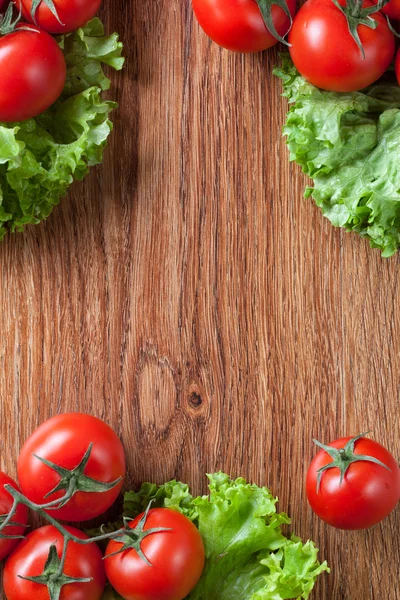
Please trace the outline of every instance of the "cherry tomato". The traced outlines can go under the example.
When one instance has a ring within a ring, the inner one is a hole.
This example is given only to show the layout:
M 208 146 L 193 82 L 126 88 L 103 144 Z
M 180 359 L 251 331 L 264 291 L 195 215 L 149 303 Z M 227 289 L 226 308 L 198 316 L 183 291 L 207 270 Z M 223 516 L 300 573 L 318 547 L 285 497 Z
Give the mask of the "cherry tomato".
M 205 558 L 203 542 L 199 532 L 190 520 L 182 514 L 169 509 L 161 508 L 150 510 L 143 531 L 154 528 L 170 528 L 170 531 L 164 531 L 150 534 L 142 540 L 140 548 L 150 565 L 140 556 L 135 549 L 131 548 L 113 556 L 107 557 L 121 548 L 123 544 L 113 540 L 108 543 L 105 561 L 106 574 L 111 584 L 125 600 L 183 600 L 196 585 L 203 571 Z M 133 529 L 137 527 L 143 515 L 139 515 L 129 526 Z
M 19 29 L 0 38 L 0 70 L 1 74 L 0 91 L 0 122 L 9 122 L 20 121 L 34 117 L 44 111 L 57 100 L 63 89 L 66 76 L 66 66 L 63 53 L 54 39 L 47 33 L 32 26 L 30 31 Z
M 318 482 L 318 470 L 332 464 L 333 457 L 325 450 L 321 450 L 312 461 L 307 474 L 306 489 L 309 502 L 315 513 L 328 524 L 341 529 L 361 529 L 371 527 L 383 519 L 393 510 L 400 499 L 400 470 L 397 461 L 385 448 L 378 443 L 365 437 L 355 438 L 346 437 L 337 440 L 328 445 L 329 453 L 331 448 L 339 450 L 338 455 L 338 467 L 329 468 L 321 472 L 319 486 Z M 377 464 L 368 460 L 357 460 L 357 456 L 370 457 L 376 459 L 385 465 Z M 345 449 L 346 444 L 351 444 L 353 439 L 354 454 L 349 446 Z M 349 458 L 355 458 L 356 462 L 347 463 Z M 343 480 L 341 483 L 341 467 L 344 471 Z
M 365 58 L 350 33 L 345 15 L 341 11 L 331 0 L 307 0 L 296 15 L 289 37 L 291 57 L 298 71 L 312 84 L 323 89 L 339 92 L 346 92 L 359 90 L 371 84 L 381 77 L 391 63 L 395 50 L 395 39 L 387 24 L 386 17 L 380 13 L 375 13 L 370 16 L 378 23 L 377 29 L 373 29 L 364 25 L 359 25 L 357 30 L 365 53 Z M 366 0 L 362 6 L 367 7 L 374 5 L 370 1 Z M 339 0 L 341 5 L 345 6 L 345 0 Z
M 256 0 L 192 0 L 194 12 L 200 25 L 207 35 L 215 42 L 226 49 L 246 53 L 264 51 L 277 43 L 276 39 L 267 29 Z M 280 7 L 273 5 L 272 10 L 273 22 L 278 33 L 283 36 L 288 32 L 290 25 L 290 20 Z M 286 0 L 292 15 L 296 12 L 296 0 Z
M 58 567 L 64 546 L 64 540 L 62 535 L 55 527 L 48 525 L 29 533 L 7 560 L 4 568 L 3 585 L 7 600 L 49 600 L 50 596 L 47 583 L 22 579 L 22 577 L 40 577 L 44 572 L 51 548 L 54 544 L 56 551 L 55 563 Z M 67 583 L 61 587 L 60 600 L 101 600 L 106 581 L 102 554 L 97 544 L 82 545 L 69 540 L 63 574 L 73 578 L 89 578 L 89 582 L 81 582 Z M 81 539 L 89 539 L 84 533 L 72 527 L 65 527 L 69 532 Z
M 125 455 L 121 442 L 116 434 L 107 424 L 93 416 L 79 413 L 70 413 L 56 416 L 43 423 L 24 444 L 18 460 L 18 477 L 22 492 L 32 501 L 41 504 L 63 497 L 73 477 L 76 479 L 78 466 L 84 473 L 78 479 L 83 485 L 62 508 L 50 511 L 53 517 L 70 521 L 84 521 L 100 515 L 110 507 L 118 496 L 122 486 L 125 473 Z M 57 472 L 57 467 L 51 467 L 41 461 L 39 457 L 57 465 L 68 472 L 64 474 Z M 99 486 L 104 488 L 119 479 L 118 483 L 107 491 L 95 491 Z M 94 491 L 87 491 L 91 489 L 94 479 Z M 86 457 L 92 444 L 89 458 Z
M 13 503 L 13 499 L 9 492 L 4 487 L 6 484 L 11 485 L 15 490 L 20 490 L 14 480 L 4 473 L 0 471 L 0 524 L 3 522 L 11 510 Z M 12 522 L 21 524 L 21 527 L 15 526 L 6 526 L 1 532 L 2 535 L 14 535 L 19 536 L 23 535 L 28 519 L 28 509 L 23 505 L 18 505 L 16 512 L 12 518 Z M 4 559 L 19 543 L 20 539 L 8 539 L 0 536 L 0 560 Z
M 101 0 L 52 0 L 58 16 L 58 19 L 51 10 L 49 4 L 46 0 L 41 1 L 35 13 L 35 19 L 32 18 L 31 12 L 33 0 L 16 0 L 16 5 L 19 11 L 22 7 L 22 14 L 25 20 L 32 23 L 35 23 L 45 30 L 53 34 L 67 33 L 73 31 L 86 24 L 97 12 L 101 4 Z

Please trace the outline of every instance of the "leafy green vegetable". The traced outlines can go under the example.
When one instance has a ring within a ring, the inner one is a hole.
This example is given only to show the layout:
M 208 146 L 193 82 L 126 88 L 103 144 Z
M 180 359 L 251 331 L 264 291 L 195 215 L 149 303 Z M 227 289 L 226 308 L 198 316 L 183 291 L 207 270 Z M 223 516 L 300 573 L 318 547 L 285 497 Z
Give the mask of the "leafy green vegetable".
M 314 186 L 306 189 L 306 197 L 312 197 L 333 225 L 355 232 L 368 239 L 372 247 L 379 248 L 385 258 L 393 255 L 400 246 L 400 87 L 392 82 L 381 82 L 361 92 L 347 93 L 336 93 L 320 90 L 308 83 L 296 70 L 288 55 L 282 55 L 282 67 L 274 71 L 282 79 L 285 95 L 291 104 L 284 129 L 290 153 L 290 159 L 296 161 L 314 181 Z
M 281 526 L 291 522 L 285 513 L 276 513 L 276 500 L 267 488 L 249 484 L 242 477 L 232 481 L 225 473 L 217 473 L 209 476 L 210 495 L 193 498 L 187 486 L 179 482 L 172 481 L 161 486 L 145 483 L 138 493 L 130 492 L 125 494 L 124 510 L 125 516 L 134 517 L 146 508 L 150 500 L 154 500 L 153 506 L 165 506 L 182 512 L 196 524 L 202 536 L 206 552 L 206 566 L 200 581 L 186 600 L 276 600 L 308 598 L 318 575 L 328 569 L 325 561 L 321 566 L 317 559 L 317 550 L 312 542 L 303 543 L 293 535 L 289 540 L 283 533 Z M 116 600 L 120 597 L 109 589 L 102 600 Z
M 0 240 L 9 231 L 21 231 L 26 224 L 36 224 L 48 216 L 74 179 L 80 180 L 88 173 L 88 168 L 101 162 L 106 141 L 113 127 L 108 115 L 117 104 L 102 99 L 101 92 L 110 88 L 110 82 L 104 74 L 102 65 L 106 64 L 116 69 L 122 69 L 124 60 L 121 56 L 122 46 L 116 34 L 105 36 L 103 24 L 96 17 L 84 27 L 58 39 L 65 56 L 67 65 L 67 78 L 62 97 L 43 114 L 33 119 L 13 124 L 0 124 Z

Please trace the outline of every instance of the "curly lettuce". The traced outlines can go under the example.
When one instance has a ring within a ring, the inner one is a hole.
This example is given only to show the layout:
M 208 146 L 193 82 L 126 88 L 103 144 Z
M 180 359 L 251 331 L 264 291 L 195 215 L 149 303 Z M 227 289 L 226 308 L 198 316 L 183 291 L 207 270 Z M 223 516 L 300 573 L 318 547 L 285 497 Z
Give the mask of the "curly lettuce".
M 276 512 L 276 500 L 266 487 L 259 487 L 240 478 L 233 480 L 222 472 L 209 475 L 209 495 L 197 497 L 191 495 L 188 486 L 180 482 L 172 481 L 160 486 L 147 483 L 142 486 L 139 492 L 129 492 L 125 494 L 124 515 L 133 518 L 142 512 L 153 499 L 153 506 L 170 508 L 185 514 L 198 527 L 204 542 L 206 554 L 206 566 L 199 582 L 186 600 L 271 600 L 304 599 L 308 598 L 318 576 L 324 571 L 329 571 L 326 562 L 320 564 L 317 559 L 318 551 L 311 540 L 304 544 L 296 536 L 286 537 L 281 526 L 289 524 L 290 520 L 286 514 Z M 119 596 L 109 586 L 102 600 L 119 600 Z
M 84 27 L 70 34 L 57 38 L 64 53 L 67 65 L 67 77 L 64 90 L 58 101 L 40 116 L 20 123 L 0 124 L 0 240 L 10 231 L 20 231 L 28 224 L 36 224 L 47 218 L 74 180 L 82 180 L 91 166 L 101 163 L 105 144 L 113 127 L 108 115 L 116 107 L 116 103 L 102 99 L 102 92 L 110 88 L 110 82 L 103 72 L 103 64 L 118 70 L 123 68 L 122 45 L 115 34 L 106 37 L 101 21 L 95 18 Z
M 309 84 L 296 70 L 288 55 L 282 55 L 282 66 L 274 71 L 283 81 L 284 94 L 291 104 L 284 129 L 291 160 L 299 164 L 304 172 L 313 179 L 314 186 L 306 188 L 306 197 L 311 197 L 334 226 L 355 232 L 369 240 L 371 247 L 380 249 L 384 257 L 391 257 L 400 246 L 400 87 L 390 79 L 378 83 L 362 92 L 338 93 L 323 91 Z

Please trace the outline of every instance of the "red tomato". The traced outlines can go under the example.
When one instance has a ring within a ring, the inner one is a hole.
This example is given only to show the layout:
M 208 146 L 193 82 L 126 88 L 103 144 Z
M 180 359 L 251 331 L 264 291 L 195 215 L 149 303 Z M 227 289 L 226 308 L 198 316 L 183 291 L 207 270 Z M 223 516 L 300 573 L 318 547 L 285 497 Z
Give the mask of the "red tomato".
M 49 600 L 50 595 L 46 584 L 25 580 L 20 577 L 38 577 L 44 573 L 51 546 L 55 544 L 59 563 L 64 545 L 63 535 L 54 527 L 49 525 L 40 528 L 29 533 L 7 560 L 4 568 L 3 585 L 7 600 Z M 83 545 L 70 541 L 68 544 L 64 574 L 74 578 L 91 578 L 90 582 L 82 582 L 68 583 L 61 588 L 60 600 L 101 600 L 106 581 L 102 554 L 96 543 Z M 84 533 L 72 527 L 65 527 L 69 532 L 81 539 L 89 539 Z
M 390 0 L 390 2 L 381 9 L 383 13 L 387 14 L 391 19 L 400 19 L 400 0 Z
M 360 455 L 376 458 L 389 468 L 367 461 L 361 461 L 353 462 L 347 469 L 340 483 L 340 468 L 336 467 L 330 468 L 322 472 L 318 491 L 318 470 L 331 463 L 333 459 L 326 450 L 321 450 L 312 461 L 307 474 L 306 489 L 309 502 L 315 513 L 328 524 L 341 529 L 363 529 L 374 525 L 387 516 L 394 508 L 400 499 L 400 470 L 397 461 L 385 448 L 375 441 L 362 437 L 358 439 L 349 437 L 339 439 L 329 444 L 328 448 L 343 449 L 348 442 L 355 439 L 354 453 L 355 458 Z M 346 457 L 352 456 L 351 450 L 340 454 L 339 463 L 346 468 Z
M 47 33 L 31 26 L 32 31 L 22 30 L 17 30 L 0 38 L 0 70 L 1 74 L 0 97 L 0 122 L 9 122 L 20 121 L 34 117 L 44 111 L 57 100 L 63 89 L 66 76 L 66 66 L 63 53 L 54 39 Z
M 194 12 L 200 25 L 207 35 L 215 42 L 226 49 L 245 53 L 262 51 L 269 48 L 278 42 L 266 27 L 256 0 L 192 0 Z M 278 33 L 283 36 L 288 32 L 290 25 L 290 20 L 280 7 L 273 5 L 272 10 L 273 22 Z M 296 0 L 286 0 L 292 15 L 296 13 Z
M 12 518 L 12 522 L 25 525 L 21 527 L 13 526 L 8 526 L 3 529 L 0 535 L 0 560 L 4 559 L 18 544 L 21 540 L 17 539 L 10 539 L 2 538 L 1 535 L 23 535 L 28 518 L 28 509 L 23 505 L 18 505 L 16 512 Z M 2 523 L 9 513 L 13 505 L 13 499 L 9 492 L 3 488 L 7 484 L 11 485 L 15 490 L 20 490 L 14 480 L 4 473 L 0 471 L 0 524 Z
M 298 71 L 311 83 L 317 87 L 332 91 L 341 92 L 355 91 L 364 88 L 379 79 L 390 65 L 395 51 L 395 39 L 389 28 L 385 17 L 380 13 L 371 14 L 372 18 L 378 22 L 378 26 L 375 30 L 363 25 L 358 26 L 359 36 L 365 52 L 365 58 L 349 32 L 346 17 L 331 0 L 307 0 L 296 15 L 289 37 L 291 57 Z M 372 6 L 372 2 L 365 0 L 363 7 Z M 345 0 L 340 0 L 341 5 L 345 5 Z
M 22 7 L 22 14 L 25 20 L 34 24 L 34 22 L 45 30 L 53 34 L 67 33 L 73 31 L 86 24 L 97 12 L 102 0 L 53 0 L 54 5 L 59 18 L 59 21 L 50 9 L 46 0 L 41 1 L 36 11 L 34 21 L 31 15 L 32 4 L 32 0 L 16 0 L 16 5 L 19 11 Z
M 84 521 L 100 515 L 110 507 L 118 496 L 122 486 L 125 473 L 125 455 L 121 442 L 116 434 L 107 424 L 93 416 L 79 413 L 71 413 L 56 416 L 43 423 L 32 435 L 24 445 L 18 460 L 18 477 L 22 492 L 35 503 L 42 504 L 64 496 L 71 475 L 67 473 L 63 481 L 62 489 L 45 497 L 60 484 L 62 477 L 52 468 L 43 463 L 38 457 L 45 459 L 67 470 L 71 471 L 80 465 L 91 443 L 93 444 L 89 459 L 83 471 L 84 486 L 91 485 L 87 478 L 104 483 L 110 483 L 122 478 L 118 484 L 108 491 L 77 491 L 64 507 L 50 512 L 56 518 L 71 521 Z
M 138 555 L 137 551 L 131 548 L 113 556 L 106 557 L 122 547 L 122 543 L 111 540 L 107 546 L 105 562 L 106 574 L 111 584 L 125 600 L 183 600 L 196 585 L 203 571 L 205 558 L 203 542 L 198 530 L 188 518 L 178 512 L 168 509 L 161 508 L 150 510 L 143 531 L 154 528 L 171 528 L 171 530 L 150 534 L 142 540 L 140 548 L 151 565 Z M 137 526 L 143 515 L 140 515 L 128 525 L 133 529 Z

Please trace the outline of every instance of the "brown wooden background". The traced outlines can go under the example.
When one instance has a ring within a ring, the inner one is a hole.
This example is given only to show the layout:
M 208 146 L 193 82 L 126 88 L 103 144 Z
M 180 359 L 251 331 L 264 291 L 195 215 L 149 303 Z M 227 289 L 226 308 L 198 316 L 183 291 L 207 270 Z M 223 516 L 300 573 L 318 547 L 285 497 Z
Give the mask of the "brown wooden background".
M 368 532 L 340 533 L 320 523 L 307 506 L 303 482 L 308 462 L 314 454 L 312 436 L 327 442 L 336 437 L 372 429 L 374 437 L 400 456 L 399 396 L 400 258 L 383 259 L 362 240 L 332 228 L 310 201 L 303 200 L 304 179 L 289 157 L 280 133 L 287 107 L 271 71 L 278 58 L 274 51 L 254 56 L 232 55 L 209 42 L 193 19 L 189 2 L 153 3 L 131 0 L 108 5 L 106 18 L 108 31 L 118 30 L 126 45 L 127 67 L 123 75 L 114 76 L 114 91 L 121 105 L 103 167 L 98 168 L 63 201 L 46 223 L 9 237 L 0 246 L 0 310 L 1 468 L 14 475 L 18 448 L 35 427 L 51 415 L 70 410 L 89 411 L 109 421 L 121 435 L 129 456 L 129 485 L 178 477 L 190 483 L 196 492 L 205 491 L 205 472 L 220 469 L 270 486 L 280 499 L 279 507 L 293 517 L 293 529 L 304 538 L 313 537 L 333 569 L 331 575 L 321 577 L 312 597 L 316 600 L 397 600 L 398 594 L 400 510 Z

